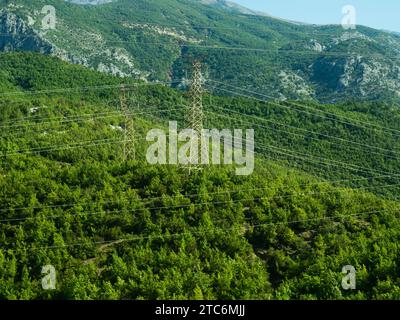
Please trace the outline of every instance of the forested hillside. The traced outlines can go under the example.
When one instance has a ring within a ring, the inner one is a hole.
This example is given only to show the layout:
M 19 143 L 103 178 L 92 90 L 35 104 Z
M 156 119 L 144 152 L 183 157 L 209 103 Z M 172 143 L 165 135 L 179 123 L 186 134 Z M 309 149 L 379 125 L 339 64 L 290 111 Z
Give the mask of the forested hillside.
M 254 128 L 256 133 L 256 170 L 251 176 L 236 176 L 233 166 L 210 166 L 189 175 L 183 167 L 148 165 L 144 156 L 147 147 L 146 132 L 152 128 L 166 128 L 169 120 L 182 121 L 188 101 L 187 94 L 160 84 L 156 85 L 113 77 L 62 62 L 57 59 L 30 53 L 0 54 L 0 130 L 0 298 L 8 299 L 333 299 L 400 298 L 398 257 L 400 232 L 399 211 L 396 188 L 398 184 L 397 137 L 399 112 L 390 104 L 347 104 L 332 106 L 295 102 L 272 104 L 245 97 L 228 97 L 204 95 L 207 128 Z M 136 160 L 121 160 L 126 119 L 119 109 L 119 91 L 121 82 L 135 85 L 136 101 L 129 104 L 136 131 Z M 57 285 L 55 290 L 44 291 L 41 286 L 41 267 L 51 264 L 57 269 Z M 353 265 L 357 270 L 357 290 L 345 291 L 341 286 L 343 265 Z M 283 127 L 266 120 L 282 123 L 289 127 Z M 324 165 L 314 157 L 325 158 Z

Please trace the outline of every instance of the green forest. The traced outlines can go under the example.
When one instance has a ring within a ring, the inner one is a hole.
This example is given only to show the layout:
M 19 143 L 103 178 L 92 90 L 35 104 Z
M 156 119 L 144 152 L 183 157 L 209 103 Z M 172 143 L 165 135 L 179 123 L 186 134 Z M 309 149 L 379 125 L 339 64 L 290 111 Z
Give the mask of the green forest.
M 267 102 L 263 97 L 251 98 L 250 92 L 235 96 L 221 90 L 218 95 L 210 95 L 213 83 L 206 83 L 203 97 L 207 128 L 255 128 L 256 169 L 250 176 L 236 176 L 234 166 L 208 166 L 189 175 L 185 167 L 151 165 L 146 162 L 146 132 L 153 128 L 166 128 L 171 119 L 183 123 L 189 99 L 188 93 L 162 84 L 152 84 L 114 77 L 35 53 L 1 53 L 0 58 L 0 299 L 257 299 L 400 299 L 400 211 L 399 189 L 400 111 L 389 102 L 348 102 L 334 105 L 289 101 L 278 103 Z M 126 96 L 135 128 L 135 159 L 123 159 L 125 118 L 120 107 L 120 86 L 124 82 L 131 90 Z M 357 271 L 356 290 L 344 290 L 341 284 L 343 276 L 342 267 L 351 264 Z M 44 290 L 42 286 L 42 267 L 52 264 L 56 271 L 56 284 L 54 290 Z

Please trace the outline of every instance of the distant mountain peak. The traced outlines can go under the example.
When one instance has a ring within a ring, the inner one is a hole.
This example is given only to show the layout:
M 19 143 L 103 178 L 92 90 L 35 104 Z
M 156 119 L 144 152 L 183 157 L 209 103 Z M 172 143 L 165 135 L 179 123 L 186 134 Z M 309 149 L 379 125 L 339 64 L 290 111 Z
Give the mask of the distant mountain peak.
M 205 5 L 206 5 L 221 9 L 229 12 L 249 15 L 262 16 L 267 17 L 294 24 L 301 25 L 307 25 L 307 23 L 289 20 L 271 15 L 265 12 L 261 11 L 253 10 L 243 6 L 231 1 L 221 0 L 196 0 Z
M 206 5 L 208 5 L 213 6 L 219 8 L 229 11 L 233 12 L 238 13 L 253 15 L 270 16 L 269 14 L 262 12 L 253 10 L 246 7 L 240 5 L 234 2 L 223 0 L 197 0 Z

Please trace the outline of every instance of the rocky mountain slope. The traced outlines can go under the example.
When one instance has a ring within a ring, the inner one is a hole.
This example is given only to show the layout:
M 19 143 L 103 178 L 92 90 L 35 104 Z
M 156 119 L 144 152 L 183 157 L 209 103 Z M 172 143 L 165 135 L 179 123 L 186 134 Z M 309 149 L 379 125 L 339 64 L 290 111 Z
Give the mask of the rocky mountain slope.
M 41 0 L 0 0 L 0 51 L 37 51 L 59 57 L 66 61 L 83 65 L 104 72 L 122 76 L 138 77 L 151 81 L 178 79 L 183 85 L 187 76 L 188 65 L 194 57 L 201 56 L 207 66 L 206 76 L 212 79 L 258 91 L 274 98 L 284 99 L 314 99 L 325 102 L 334 102 L 347 99 L 382 100 L 380 99 L 400 99 L 400 35 L 360 26 L 354 31 L 345 31 L 339 26 L 317 26 L 296 24 L 273 18 L 224 1 L 215 0 L 170 0 L 158 1 L 154 0 L 76 1 L 48 0 L 45 4 L 55 7 L 55 29 L 47 28 L 46 24 L 53 19 Z

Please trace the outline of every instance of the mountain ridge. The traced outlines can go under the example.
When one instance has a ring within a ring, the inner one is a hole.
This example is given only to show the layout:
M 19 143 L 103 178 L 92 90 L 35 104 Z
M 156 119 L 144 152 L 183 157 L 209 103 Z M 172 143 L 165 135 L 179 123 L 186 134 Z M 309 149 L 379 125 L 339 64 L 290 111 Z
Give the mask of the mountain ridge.
M 80 64 L 93 69 L 125 77 L 134 77 L 152 81 L 164 81 L 170 79 L 180 79 L 184 86 L 187 71 L 190 67 L 190 58 L 197 55 L 204 56 L 212 79 L 267 92 L 275 99 L 301 99 L 331 102 L 352 99 L 371 100 L 400 99 L 400 69 L 398 63 L 400 48 L 400 36 L 361 26 L 355 32 L 345 32 L 338 26 L 322 26 L 300 25 L 270 17 L 231 12 L 211 5 L 204 5 L 197 1 L 168 0 L 162 3 L 154 1 L 134 1 L 121 0 L 100 5 L 77 5 L 59 0 L 48 1 L 57 8 L 57 26 L 55 30 L 41 31 L 40 1 L 34 0 L 30 2 L 17 0 L 16 4 L 3 6 L 0 12 L 0 26 L 5 35 L 0 42 L 0 50 L 6 51 L 15 50 L 37 51 L 57 56 L 67 61 Z M 15 15 L 14 21 L 10 24 L 10 15 Z

